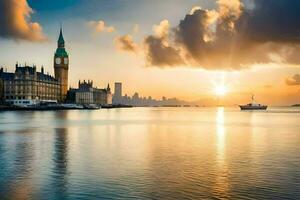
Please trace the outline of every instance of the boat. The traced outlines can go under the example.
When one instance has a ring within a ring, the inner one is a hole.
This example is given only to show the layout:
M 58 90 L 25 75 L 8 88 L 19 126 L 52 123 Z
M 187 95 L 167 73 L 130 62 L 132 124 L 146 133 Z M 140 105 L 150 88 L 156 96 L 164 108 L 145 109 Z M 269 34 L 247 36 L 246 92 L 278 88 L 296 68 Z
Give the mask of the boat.
M 60 106 L 64 109 L 84 109 L 84 106 L 76 104 L 61 104 Z
M 252 102 L 248 104 L 244 105 L 239 105 L 240 109 L 243 110 L 267 110 L 268 106 L 266 105 L 259 104 L 255 103 L 254 94 L 252 97 Z
M 83 105 L 84 107 L 84 109 L 96 110 L 101 108 L 101 107 L 95 104 L 87 104 Z

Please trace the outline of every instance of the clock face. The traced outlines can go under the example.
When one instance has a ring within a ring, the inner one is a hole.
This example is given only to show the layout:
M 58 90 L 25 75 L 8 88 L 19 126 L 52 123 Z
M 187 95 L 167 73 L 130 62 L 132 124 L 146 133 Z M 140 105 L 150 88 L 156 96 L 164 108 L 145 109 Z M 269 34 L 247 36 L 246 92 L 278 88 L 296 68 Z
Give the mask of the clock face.
M 68 58 L 64 58 L 64 64 L 68 64 L 69 60 L 68 62 Z
M 56 64 L 61 64 L 61 59 L 60 58 L 56 58 L 55 61 Z

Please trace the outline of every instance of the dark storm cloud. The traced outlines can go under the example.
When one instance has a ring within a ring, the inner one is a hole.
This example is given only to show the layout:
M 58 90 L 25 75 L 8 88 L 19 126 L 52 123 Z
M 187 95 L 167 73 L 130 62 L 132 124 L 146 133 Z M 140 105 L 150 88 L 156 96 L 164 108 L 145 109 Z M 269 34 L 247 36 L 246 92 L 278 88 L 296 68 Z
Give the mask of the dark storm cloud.
M 41 41 L 46 39 L 42 32 L 42 28 L 39 24 L 35 22 L 31 22 L 31 15 L 33 11 L 29 6 L 26 0 L 0 0 L 0 37 L 13 39 L 18 40 Z
M 161 67 L 166 66 L 179 66 L 184 64 L 183 60 L 180 55 L 178 50 L 171 46 L 164 44 L 164 39 L 159 37 L 154 36 L 150 36 L 145 39 L 145 43 L 147 54 L 147 63 L 148 65 L 161 66 Z
M 269 63 L 273 62 L 293 64 L 299 64 L 300 60 L 298 54 L 300 47 L 300 1 L 294 0 L 252 0 L 254 7 L 248 8 L 239 0 L 217 0 L 218 9 L 214 10 L 208 10 L 200 8 L 195 8 L 181 20 L 178 26 L 174 28 L 172 34 L 168 34 L 168 46 L 156 36 L 148 36 L 145 41 L 146 45 L 147 60 L 151 66 L 178 66 L 176 63 L 208 69 L 241 69 L 257 63 Z M 173 53 L 165 53 L 165 47 Z M 151 48 L 150 44 L 155 43 L 155 48 Z
M 250 38 L 257 41 L 262 42 L 270 41 L 275 42 L 300 42 L 300 0 L 254 0 L 255 8 L 244 14 L 241 19 L 241 23 L 238 28 L 242 30 Z
M 166 20 L 162 20 L 159 25 L 154 25 L 153 28 L 155 35 L 152 35 L 145 38 L 144 42 L 145 50 L 147 55 L 146 60 L 147 58 L 147 65 L 153 65 L 162 67 L 167 66 L 177 66 L 182 65 L 185 63 L 184 62 L 181 55 L 180 54 L 180 50 L 175 47 L 175 46 L 170 44 L 169 37 L 170 25 L 168 21 Z

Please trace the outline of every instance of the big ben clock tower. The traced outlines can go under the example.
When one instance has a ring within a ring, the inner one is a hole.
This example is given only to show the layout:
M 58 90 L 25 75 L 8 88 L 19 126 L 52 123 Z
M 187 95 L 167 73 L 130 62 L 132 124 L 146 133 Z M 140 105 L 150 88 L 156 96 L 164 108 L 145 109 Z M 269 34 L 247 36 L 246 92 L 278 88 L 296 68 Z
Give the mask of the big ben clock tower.
M 61 95 L 60 101 L 65 101 L 68 89 L 68 78 L 69 60 L 69 56 L 65 49 L 65 43 L 62 31 L 62 29 L 61 27 L 58 41 L 58 45 L 54 58 L 54 62 L 55 78 L 60 82 L 61 86 L 61 92 L 60 97 Z

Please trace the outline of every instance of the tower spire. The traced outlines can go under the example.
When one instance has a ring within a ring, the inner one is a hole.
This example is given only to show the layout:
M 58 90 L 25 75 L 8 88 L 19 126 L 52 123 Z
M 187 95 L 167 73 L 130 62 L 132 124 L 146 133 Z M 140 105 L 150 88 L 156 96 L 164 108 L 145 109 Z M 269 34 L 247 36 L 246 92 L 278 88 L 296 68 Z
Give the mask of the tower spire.
M 58 42 L 58 47 L 63 48 L 65 47 L 65 43 L 63 35 L 63 30 L 62 23 L 60 23 L 60 32 Z

